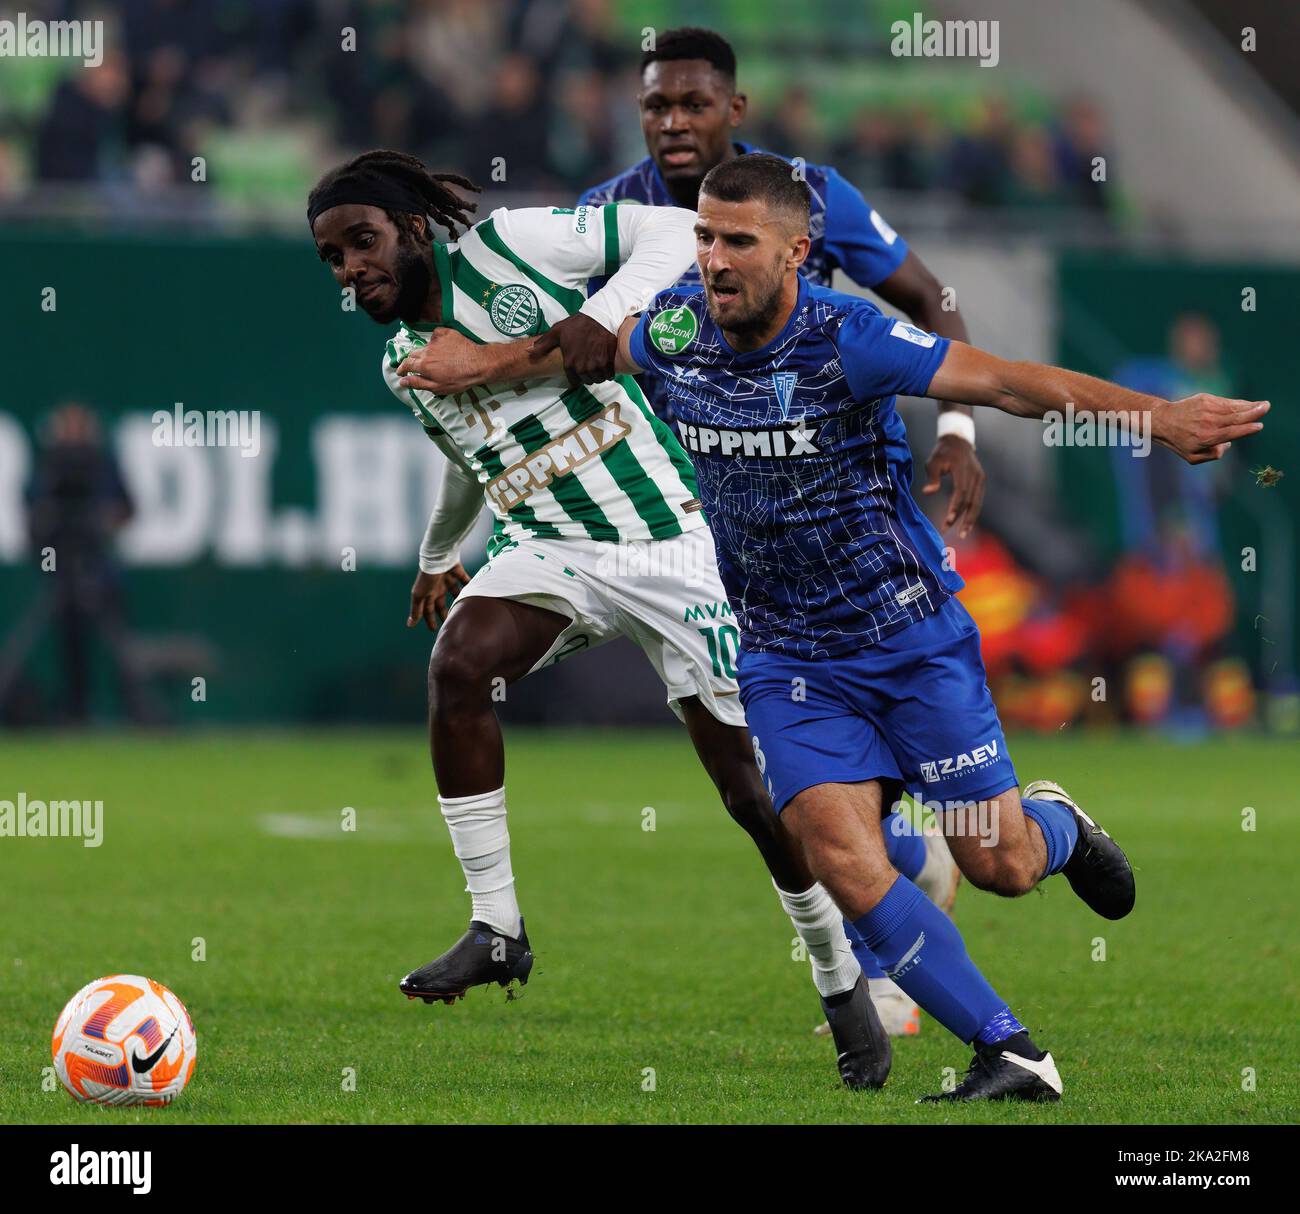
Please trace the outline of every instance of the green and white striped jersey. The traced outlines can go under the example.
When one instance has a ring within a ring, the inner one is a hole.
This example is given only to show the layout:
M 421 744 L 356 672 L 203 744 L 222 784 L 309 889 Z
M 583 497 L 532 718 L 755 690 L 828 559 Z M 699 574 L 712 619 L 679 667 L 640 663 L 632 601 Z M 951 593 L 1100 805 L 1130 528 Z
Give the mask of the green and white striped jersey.
M 613 542 L 667 538 L 705 526 L 691 462 L 668 427 L 653 415 L 632 376 L 600 384 L 573 387 L 562 377 L 517 384 L 488 385 L 449 397 L 399 388 L 396 368 L 411 349 L 424 344 L 433 328 L 403 325 L 387 345 L 382 367 L 387 384 L 444 451 L 474 472 L 497 519 L 495 545 L 529 536 L 582 538 Z M 442 289 L 441 322 L 480 343 L 511 341 L 538 334 L 583 306 L 589 278 L 613 274 L 631 251 L 631 237 L 618 218 L 627 206 L 498 209 L 453 244 L 433 246 Z

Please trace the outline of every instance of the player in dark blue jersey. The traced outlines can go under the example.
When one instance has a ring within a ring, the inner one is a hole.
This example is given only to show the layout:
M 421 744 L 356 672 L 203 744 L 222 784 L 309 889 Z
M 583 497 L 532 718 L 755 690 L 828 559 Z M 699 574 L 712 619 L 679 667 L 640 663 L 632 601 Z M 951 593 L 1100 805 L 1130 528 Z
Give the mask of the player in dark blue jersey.
M 966 1077 L 952 1090 L 928 1099 L 1057 1099 L 1062 1089 L 1058 1070 L 972 962 L 954 924 L 889 862 L 880 820 L 900 787 L 935 805 L 961 872 L 979 887 L 1014 897 L 1059 871 L 1086 904 L 1108 919 L 1122 918 L 1134 905 L 1133 871 L 1120 847 L 1057 785 L 1041 780 L 1020 791 L 986 682 L 975 624 L 952 595 L 962 581 L 944 562 L 940 539 L 910 500 L 910 460 L 895 409 L 896 393 L 939 396 L 1038 419 L 1055 410 L 1163 443 L 1192 464 L 1220 458 L 1230 443 L 1258 432 L 1269 405 L 1204 395 L 1170 403 L 1062 369 L 1005 360 L 884 316 L 871 303 L 811 284 L 798 273 L 809 247 L 807 189 L 778 157 L 750 154 L 713 169 L 702 187 L 696 233 L 702 288 L 673 288 L 619 329 L 619 372 L 653 368 L 668 383 L 718 550 L 720 571 L 741 630 L 739 682 L 757 760 L 782 821 L 802 847 L 809 867 L 893 978 L 923 1008 L 976 1051 Z M 424 370 L 444 359 L 457 370 L 433 384 L 442 391 L 562 373 L 562 351 L 542 352 L 542 341 L 478 347 L 450 336 Z
M 812 285 L 797 272 L 807 250 L 807 191 L 778 157 L 740 157 L 715 168 L 702 184 L 696 233 L 703 287 L 669 290 L 639 322 L 625 322 L 621 335 L 622 369 L 650 368 L 663 378 L 695 466 L 724 581 L 741 629 L 740 689 L 756 751 L 777 810 L 803 845 L 810 866 L 893 978 L 929 1012 L 977 1050 L 967 1077 L 947 1098 L 1055 1098 L 1061 1087 L 1055 1068 L 971 962 L 955 926 L 888 864 L 878 822 L 898 784 L 938 807 L 955 860 L 972 883 L 1005 895 L 1022 895 L 1052 873 L 1064 872 L 1079 897 L 1106 918 L 1124 917 L 1134 905 L 1133 875 L 1124 853 L 1059 786 L 1041 780 L 1020 791 L 985 678 L 976 627 L 952 593 L 963 584 L 909 493 L 911 465 L 894 395 L 931 395 L 1034 417 L 1072 405 L 1075 417 L 1111 415 L 1196 463 L 1219 458 L 1228 443 L 1259 431 L 1267 404 L 1199 395 L 1173 404 L 1053 367 L 1008 362 L 881 314 L 869 302 Z
M 648 156 L 618 175 L 585 191 L 578 205 L 592 205 L 623 201 L 695 209 L 701 180 L 717 164 L 756 149 L 732 137 L 745 118 L 748 98 L 736 89 L 736 59 L 730 43 L 712 30 L 684 28 L 663 32 L 643 55 L 638 103 Z M 905 241 L 847 180 L 831 166 L 798 162 L 810 191 L 810 249 L 800 272 L 816 283 L 830 287 L 836 268 L 911 318 L 920 328 L 967 341 L 966 324 L 950 295 L 947 309 L 942 285 Z M 944 475 L 952 477 L 953 492 L 944 521 L 964 536 L 977 519 L 984 492 L 984 474 L 974 451 L 974 427 L 969 407 L 941 401 L 938 442 L 926 463 L 925 493 L 936 492 Z M 648 400 L 661 418 L 672 421 L 671 398 L 653 371 L 642 379 Z M 700 281 L 694 266 L 682 278 L 683 285 Z M 780 150 L 797 155 L 797 147 Z
M 664 32 L 643 56 L 638 104 L 648 156 L 620 174 L 584 192 L 578 205 L 629 202 L 696 209 L 701 179 L 716 165 L 755 148 L 733 137 L 746 115 L 747 98 L 736 89 L 736 59 L 730 43 L 713 31 L 685 27 Z M 799 272 L 815 283 L 830 287 L 836 268 L 910 317 L 919 327 L 966 341 L 965 321 L 955 307 L 945 311 L 942 286 L 921 260 L 860 192 L 831 166 L 799 162 L 810 193 L 809 252 Z M 974 450 L 974 425 L 969 407 L 943 401 L 940 408 L 938 441 L 926 465 L 925 493 L 937 492 L 944 474 L 952 478 L 953 490 L 945 522 L 965 536 L 978 516 L 984 493 L 984 474 Z M 886 836 L 892 862 L 914 878 L 941 905 L 951 912 L 960 877 L 940 839 L 920 834 L 905 815 L 890 818 Z M 849 934 L 883 1023 L 894 1036 L 918 1033 L 921 1021 L 915 1005 L 886 977 L 850 928 Z M 674 420 L 670 385 L 650 368 L 640 381 L 656 414 L 670 423 Z M 694 264 L 680 280 L 682 285 L 699 284 L 699 269 Z

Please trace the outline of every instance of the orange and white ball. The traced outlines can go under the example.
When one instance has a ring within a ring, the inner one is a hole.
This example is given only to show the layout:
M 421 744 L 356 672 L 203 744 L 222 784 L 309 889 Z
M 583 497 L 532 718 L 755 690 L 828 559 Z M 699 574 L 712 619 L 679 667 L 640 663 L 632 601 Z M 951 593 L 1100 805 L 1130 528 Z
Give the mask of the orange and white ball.
M 165 1105 L 179 1096 L 193 1074 L 197 1057 L 197 1039 L 188 1011 L 172 991 L 153 980 L 137 975 L 118 974 L 94 980 L 75 994 L 57 1019 L 52 1040 L 53 1059 L 58 1078 L 77 1101 L 116 1105 Z

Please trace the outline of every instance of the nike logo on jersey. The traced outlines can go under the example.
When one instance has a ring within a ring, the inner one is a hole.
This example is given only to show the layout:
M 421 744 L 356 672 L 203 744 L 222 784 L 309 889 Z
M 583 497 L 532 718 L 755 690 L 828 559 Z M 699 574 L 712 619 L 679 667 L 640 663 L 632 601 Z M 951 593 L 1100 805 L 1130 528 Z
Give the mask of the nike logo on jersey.
M 679 426 L 683 442 L 687 449 L 702 454 L 716 454 L 726 456 L 739 454 L 748 457 L 782 458 L 821 454 L 815 443 L 816 429 L 797 427 L 786 430 L 742 430 L 720 429 L 683 423 Z

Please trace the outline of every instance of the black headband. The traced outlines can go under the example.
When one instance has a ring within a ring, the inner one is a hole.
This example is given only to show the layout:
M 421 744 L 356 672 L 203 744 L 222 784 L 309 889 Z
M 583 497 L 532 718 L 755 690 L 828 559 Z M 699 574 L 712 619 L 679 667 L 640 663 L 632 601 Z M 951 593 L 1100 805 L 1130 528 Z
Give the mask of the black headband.
M 321 188 L 309 203 L 307 215 L 310 226 L 325 211 L 341 205 L 351 204 L 376 206 L 388 211 L 398 211 L 427 216 L 428 204 L 423 195 L 411 185 L 377 172 L 360 170 Z

